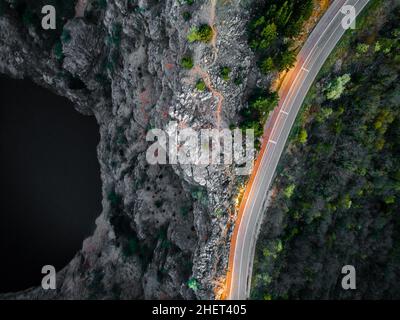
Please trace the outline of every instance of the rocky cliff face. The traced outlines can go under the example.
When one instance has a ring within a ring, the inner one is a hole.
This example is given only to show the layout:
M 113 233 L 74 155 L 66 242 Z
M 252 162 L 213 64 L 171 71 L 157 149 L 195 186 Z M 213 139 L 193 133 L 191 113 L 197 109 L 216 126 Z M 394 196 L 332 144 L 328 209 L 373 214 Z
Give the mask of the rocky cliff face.
M 232 198 L 236 195 L 238 182 L 231 167 L 221 166 L 198 167 L 175 165 L 149 165 L 145 155 L 150 143 L 145 141 L 148 130 L 152 128 L 165 129 L 170 121 L 195 128 L 224 128 L 235 122 L 238 112 L 244 103 L 248 87 L 253 85 L 258 76 L 245 34 L 248 11 L 239 0 L 225 1 L 199 0 L 190 5 L 190 1 L 166 0 L 102 0 L 72 1 L 57 8 L 57 31 L 44 31 L 39 25 L 41 1 L 27 5 L 22 1 L 2 0 L 0 14 L 0 72 L 15 78 L 30 78 L 37 83 L 69 98 L 81 113 L 95 116 L 100 126 L 101 139 L 98 150 L 103 186 L 103 211 L 97 220 L 97 228 L 93 236 L 85 241 L 81 251 L 58 275 L 58 289 L 49 293 L 37 288 L 5 296 L 11 298 L 85 299 L 89 298 L 112 299 L 213 298 L 219 296 L 226 271 L 233 214 Z M 186 38 L 190 28 L 204 23 L 214 26 L 215 36 L 210 43 L 189 43 Z M 180 67 L 181 58 L 187 55 L 193 56 L 194 66 L 190 71 Z M 232 70 L 230 81 L 224 81 L 220 75 L 220 68 L 226 66 Z M 194 87 L 199 79 L 203 79 L 209 89 L 202 92 Z M 184 20 L 184 11 L 192 14 L 189 21 Z

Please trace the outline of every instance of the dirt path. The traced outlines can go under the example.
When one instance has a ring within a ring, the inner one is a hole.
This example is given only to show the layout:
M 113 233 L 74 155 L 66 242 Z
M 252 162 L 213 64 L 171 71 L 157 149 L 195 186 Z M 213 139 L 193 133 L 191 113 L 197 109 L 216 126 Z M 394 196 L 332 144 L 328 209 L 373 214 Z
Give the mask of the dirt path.
M 203 69 L 197 64 L 192 70 L 193 76 L 197 75 L 201 77 L 206 85 L 208 89 L 212 94 L 212 95 L 218 99 L 216 114 L 217 129 L 221 128 L 220 127 L 221 121 L 221 115 L 224 98 L 223 94 L 219 91 L 214 88 L 210 77 L 209 73 Z M 210 42 L 213 48 L 214 58 L 212 64 L 208 68 L 212 67 L 216 63 L 218 56 L 218 50 L 217 43 L 218 31 L 215 26 L 216 16 L 216 10 L 217 0 L 211 0 L 210 5 L 210 21 L 209 23 L 213 31 L 213 36 Z
M 224 97 L 221 92 L 220 92 L 213 88 L 212 82 L 210 76 L 206 71 L 202 70 L 200 66 L 196 65 L 192 70 L 193 73 L 199 75 L 203 80 L 206 86 L 209 90 L 218 100 L 217 108 L 216 113 L 217 127 L 219 130 L 220 126 L 221 118 L 222 106 L 224 101 Z

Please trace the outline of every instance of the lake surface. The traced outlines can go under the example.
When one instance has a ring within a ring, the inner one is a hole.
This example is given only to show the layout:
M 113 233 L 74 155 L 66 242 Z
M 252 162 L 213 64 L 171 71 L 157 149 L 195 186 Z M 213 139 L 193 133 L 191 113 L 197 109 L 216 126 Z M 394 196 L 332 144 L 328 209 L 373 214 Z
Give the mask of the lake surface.
M 81 248 L 83 240 L 93 233 L 95 226 L 95 219 L 101 214 L 101 187 L 100 172 L 96 150 L 99 139 L 98 126 L 94 117 L 83 116 L 75 110 L 69 101 L 37 86 L 28 80 L 13 80 L 0 75 L 0 268 L 0 292 L 12 292 L 40 285 L 42 277 L 41 270 L 44 265 L 54 265 L 58 271 L 65 266 Z

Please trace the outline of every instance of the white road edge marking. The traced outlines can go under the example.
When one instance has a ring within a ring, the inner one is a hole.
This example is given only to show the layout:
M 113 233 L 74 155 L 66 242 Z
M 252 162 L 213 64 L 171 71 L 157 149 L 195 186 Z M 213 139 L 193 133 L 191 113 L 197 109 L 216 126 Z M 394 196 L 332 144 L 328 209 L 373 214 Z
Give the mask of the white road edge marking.
M 329 26 L 336 18 L 340 11 L 338 11 L 334 17 L 328 25 Z M 314 46 L 308 56 L 306 60 L 306 61 L 310 58 L 311 54 L 315 48 L 315 46 Z M 239 273 L 241 273 L 242 266 L 241 262 L 239 268 Z M 248 223 L 247 223 L 245 229 L 247 233 L 248 226 Z M 239 283 L 238 287 L 240 288 L 240 278 L 239 276 L 238 283 Z M 357 2 L 353 5 L 355 6 L 357 5 L 359 1 L 355 1 Z M 275 126 L 274 126 L 271 133 L 274 132 L 275 128 Z M 321 39 L 323 34 L 322 34 L 317 42 L 318 43 L 320 39 Z M 246 200 L 245 208 L 246 208 L 248 204 Z M 230 289 L 230 296 L 232 291 L 232 286 Z M 283 104 L 284 104 L 288 101 L 287 100 L 286 98 Z M 295 83 L 296 82 L 298 75 L 297 75 L 295 79 Z M 242 258 L 243 254 L 243 250 L 240 257 Z M 234 266 L 233 264 L 232 271 L 234 270 Z M 270 142 L 275 142 L 271 140 L 270 140 Z M 290 92 L 292 90 L 289 90 L 289 94 Z M 332 36 L 332 35 L 329 38 L 329 40 Z M 338 28 L 335 29 L 335 30 L 336 31 Z M 347 2 L 348 1 L 344 2 L 347 3 Z M 325 44 L 324 48 L 326 46 Z M 289 88 L 292 89 L 292 88 L 293 87 Z M 239 227 L 241 227 L 240 225 Z M 276 145 L 276 142 L 275 143 Z M 253 205 L 252 206 L 253 208 Z

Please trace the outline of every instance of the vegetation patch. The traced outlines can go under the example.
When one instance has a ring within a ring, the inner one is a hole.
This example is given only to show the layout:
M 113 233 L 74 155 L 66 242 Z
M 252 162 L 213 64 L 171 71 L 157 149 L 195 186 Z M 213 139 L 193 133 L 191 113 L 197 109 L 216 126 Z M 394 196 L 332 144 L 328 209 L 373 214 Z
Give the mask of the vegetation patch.
M 182 18 L 183 16 L 184 21 L 188 21 L 190 20 L 192 16 L 190 12 L 188 11 L 184 11 L 182 14 Z
M 192 69 L 194 65 L 193 60 L 191 56 L 184 56 L 181 61 L 181 66 L 185 69 Z
M 242 110 L 241 113 L 242 120 L 240 124 L 240 129 L 254 129 L 255 137 L 260 138 L 263 134 L 263 129 L 266 122 L 270 113 L 276 106 L 278 102 L 278 94 L 275 92 L 266 92 L 261 89 L 257 89 L 249 101 L 248 107 Z
M 249 24 L 249 43 L 251 47 L 256 53 L 260 63 L 260 68 L 264 73 L 268 73 L 272 71 L 281 71 L 289 68 L 294 64 L 296 57 L 295 51 L 291 49 L 292 43 L 291 39 L 297 36 L 302 29 L 304 23 L 311 16 L 313 8 L 313 0 L 268 0 L 264 1 L 256 1 L 252 20 Z
M 229 81 L 230 77 L 231 70 L 230 68 L 225 66 L 221 68 L 220 73 L 221 78 L 225 81 Z
M 188 35 L 188 41 L 192 43 L 198 41 L 207 43 L 210 42 L 213 36 L 213 32 L 212 28 L 208 25 L 204 24 L 198 27 L 192 27 Z
M 196 89 L 202 92 L 206 90 L 206 85 L 203 79 L 202 79 L 198 80 L 198 81 L 196 85 Z
M 291 136 L 291 141 L 280 162 L 280 170 L 273 188 L 277 191 L 268 209 L 266 221 L 263 225 L 257 245 L 253 272 L 252 297 L 256 299 L 355 299 L 361 296 L 365 299 L 391 299 L 400 297 L 400 288 L 397 280 L 400 273 L 400 142 L 400 62 L 400 11 L 398 2 L 374 0 L 358 22 L 364 28 L 348 32 L 325 66 L 320 76 L 320 85 L 310 91 L 302 111 L 297 120 L 299 131 Z M 343 290 L 341 286 L 341 268 L 348 264 L 356 266 L 357 274 L 357 291 Z M 267 221 L 281 221 L 282 230 Z M 335 61 L 341 59 L 341 70 L 336 72 Z M 359 44 L 369 44 L 367 48 Z

